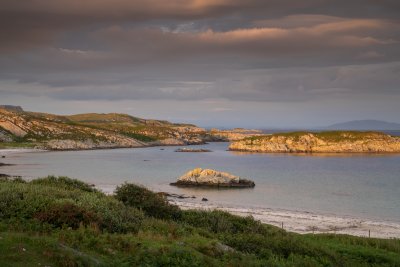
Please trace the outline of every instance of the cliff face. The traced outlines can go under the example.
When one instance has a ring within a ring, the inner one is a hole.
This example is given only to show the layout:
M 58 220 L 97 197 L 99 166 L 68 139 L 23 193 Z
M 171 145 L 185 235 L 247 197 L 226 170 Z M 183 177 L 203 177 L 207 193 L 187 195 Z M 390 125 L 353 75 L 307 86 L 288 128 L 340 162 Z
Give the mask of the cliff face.
M 228 149 L 238 151 L 261 152 L 306 153 L 359 153 L 400 152 L 400 138 L 377 132 L 365 132 L 337 131 L 335 132 L 307 133 L 292 133 L 276 134 L 252 138 L 248 138 L 243 140 L 232 142 Z
M 164 121 L 148 120 L 137 118 L 124 114 L 84 114 L 69 116 L 61 116 L 42 113 L 26 112 L 19 110 L 0 108 L 0 142 L 20 142 L 36 144 L 40 148 L 55 150 L 88 149 L 105 148 L 130 147 L 136 147 L 156 145 L 177 145 L 198 144 L 203 143 L 208 138 L 208 134 L 205 129 L 186 124 L 175 124 Z

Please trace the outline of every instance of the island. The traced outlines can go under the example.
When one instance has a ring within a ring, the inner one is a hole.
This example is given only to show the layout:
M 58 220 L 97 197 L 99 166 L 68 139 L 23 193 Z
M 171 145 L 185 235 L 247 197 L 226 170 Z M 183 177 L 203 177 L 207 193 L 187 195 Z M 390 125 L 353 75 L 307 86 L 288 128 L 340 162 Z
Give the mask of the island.
M 326 131 L 324 132 L 300 132 L 282 133 L 246 138 L 242 140 L 235 141 L 230 144 L 229 150 L 236 151 L 259 152 L 274 153 L 272 152 L 283 153 L 389 153 L 400 152 L 400 137 L 396 137 L 380 132 L 342 131 Z
M 216 187 L 239 188 L 251 188 L 255 186 L 255 184 L 253 181 L 236 176 L 226 172 L 222 172 L 210 169 L 197 168 L 188 172 L 179 178 L 178 178 L 177 182 L 172 183 L 169 185 L 178 186 L 199 186 Z

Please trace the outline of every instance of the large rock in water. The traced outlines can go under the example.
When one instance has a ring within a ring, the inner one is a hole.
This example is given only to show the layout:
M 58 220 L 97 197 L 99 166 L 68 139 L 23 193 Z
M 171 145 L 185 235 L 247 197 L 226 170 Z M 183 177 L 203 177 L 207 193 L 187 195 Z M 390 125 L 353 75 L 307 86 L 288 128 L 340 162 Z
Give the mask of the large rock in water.
M 225 172 L 220 172 L 215 170 L 209 169 L 205 169 L 197 168 L 188 172 L 179 178 L 176 183 L 171 183 L 171 185 L 178 186 L 203 186 L 224 187 L 228 187 L 243 188 L 254 187 L 255 183 L 251 180 L 243 179 L 238 176 L 233 175 Z

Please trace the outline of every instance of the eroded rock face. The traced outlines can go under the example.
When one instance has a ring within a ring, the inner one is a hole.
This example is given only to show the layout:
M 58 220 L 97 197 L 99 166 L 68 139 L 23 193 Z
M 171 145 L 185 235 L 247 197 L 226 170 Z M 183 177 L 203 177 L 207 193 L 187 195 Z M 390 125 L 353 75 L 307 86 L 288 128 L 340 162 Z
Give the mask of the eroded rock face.
M 400 152 L 400 138 L 377 132 L 333 132 L 331 133 L 316 133 L 290 134 L 276 134 L 272 135 L 246 139 L 238 141 L 232 142 L 228 149 L 238 151 L 261 152 L 305 153 L 377 153 Z
M 205 186 L 228 187 L 253 187 L 255 186 L 254 182 L 246 179 L 243 179 L 239 177 L 226 172 L 222 172 L 210 169 L 197 168 L 188 172 L 179 178 L 176 183 L 171 183 L 171 185 L 182 186 Z

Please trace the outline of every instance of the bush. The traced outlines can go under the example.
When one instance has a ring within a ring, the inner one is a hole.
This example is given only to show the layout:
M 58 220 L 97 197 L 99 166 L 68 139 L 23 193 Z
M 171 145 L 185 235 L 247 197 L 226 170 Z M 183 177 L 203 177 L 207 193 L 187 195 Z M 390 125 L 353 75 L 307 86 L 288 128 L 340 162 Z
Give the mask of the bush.
M 35 180 L 29 183 L 21 183 L 12 181 L 2 182 L 0 189 L 0 219 L 8 219 L 17 218 L 21 220 L 36 218 L 41 213 L 42 219 L 46 218 L 50 220 L 50 214 L 56 214 L 66 216 L 80 216 L 77 214 L 67 214 L 67 210 L 60 209 L 66 202 L 79 208 L 81 212 L 85 211 L 89 211 L 97 216 L 100 228 L 112 233 L 116 233 L 137 232 L 145 215 L 138 210 L 131 207 L 127 207 L 123 203 L 112 197 L 96 191 L 88 192 L 88 189 L 84 183 L 64 177 L 48 177 L 43 179 Z
M 34 217 L 40 221 L 53 225 L 54 227 L 61 228 L 65 226 L 71 227 L 72 229 L 76 229 L 80 226 L 87 226 L 91 225 L 100 226 L 102 225 L 101 219 L 97 214 L 87 210 L 74 204 L 66 202 L 67 203 L 58 203 L 49 207 L 45 210 L 38 212 Z
M 67 189 L 76 189 L 87 192 L 98 192 L 98 190 L 97 190 L 90 185 L 81 181 L 67 177 L 63 176 L 58 177 L 54 176 L 47 176 L 47 177 L 36 179 L 31 181 L 32 184 L 49 185 L 54 185 Z
M 173 219 L 175 220 L 181 218 L 181 213 L 180 209 L 176 206 L 169 203 L 165 197 L 155 193 L 141 186 L 133 184 L 126 183 L 123 185 L 116 188 L 115 194 L 115 198 L 121 201 L 126 205 L 137 208 L 145 212 L 146 215 L 157 218 L 162 219 Z
M 102 228 L 106 230 L 111 233 L 118 233 L 137 232 L 144 218 L 144 213 L 135 208 L 126 206 L 121 202 L 117 200 L 111 196 L 106 196 L 103 194 L 83 194 L 78 198 L 76 202 L 78 206 L 91 210 L 101 215 L 102 221 Z
M 266 230 L 260 222 L 255 220 L 251 217 L 241 217 L 233 215 L 227 212 L 215 210 L 210 212 L 210 211 L 187 210 L 182 212 L 182 216 L 181 220 L 187 223 L 192 226 L 201 228 L 205 229 L 214 233 L 227 233 L 231 234 L 242 233 L 266 233 Z

